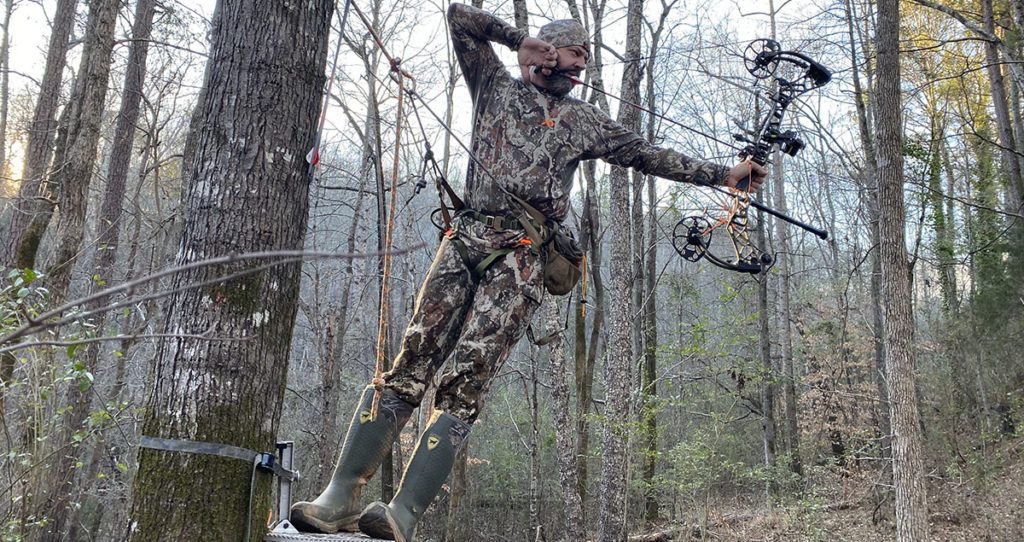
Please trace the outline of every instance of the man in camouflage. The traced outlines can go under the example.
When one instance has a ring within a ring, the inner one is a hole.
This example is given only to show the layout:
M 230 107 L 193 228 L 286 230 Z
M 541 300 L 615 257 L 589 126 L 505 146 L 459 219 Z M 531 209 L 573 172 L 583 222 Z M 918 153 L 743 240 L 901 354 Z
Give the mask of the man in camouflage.
M 416 524 L 449 474 L 453 462 L 480 410 L 491 380 L 524 333 L 543 295 L 543 254 L 532 244 L 517 218 L 524 213 L 518 198 L 540 211 L 556 228 L 568 215 L 570 190 L 579 161 L 596 158 L 675 181 L 734 186 L 745 178 L 757 190 L 766 172 L 751 162 L 729 168 L 693 159 L 674 151 L 655 147 L 589 104 L 567 96 L 573 85 L 567 75 L 579 75 L 589 58 L 590 46 L 585 30 L 574 20 L 559 20 L 543 26 L 535 39 L 488 13 L 466 5 L 452 4 L 447 12 L 452 40 L 474 104 L 471 160 L 466 176 L 465 208 L 456 214 L 452 231 L 444 237 L 422 287 L 393 369 L 377 383 L 381 405 L 376 419 L 370 414 L 375 388 L 366 388 L 352 421 L 331 483 L 316 500 L 293 505 L 291 519 L 300 529 L 324 532 L 359 529 L 374 537 L 410 541 Z M 415 448 L 396 496 L 390 503 L 375 502 L 360 513 L 359 492 L 378 466 L 412 412 L 420 403 L 431 379 L 449 357 L 452 363 L 442 378 L 436 396 L 434 414 Z M 514 78 L 499 61 L 490 43 L 495 42 L 517 51 L 522 78 Z

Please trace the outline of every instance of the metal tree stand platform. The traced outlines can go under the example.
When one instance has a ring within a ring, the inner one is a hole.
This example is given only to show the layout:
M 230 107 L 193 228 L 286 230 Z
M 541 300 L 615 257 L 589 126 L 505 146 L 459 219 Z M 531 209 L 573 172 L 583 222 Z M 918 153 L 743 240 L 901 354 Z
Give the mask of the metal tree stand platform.
M 275 528 L 276 533 L 273 531 L 264 536 L 264 542 L 321 542 L 325 541 L 336 542 L 387 542 L 358 533 L 317 534 L 311 533 L 288 533 Z

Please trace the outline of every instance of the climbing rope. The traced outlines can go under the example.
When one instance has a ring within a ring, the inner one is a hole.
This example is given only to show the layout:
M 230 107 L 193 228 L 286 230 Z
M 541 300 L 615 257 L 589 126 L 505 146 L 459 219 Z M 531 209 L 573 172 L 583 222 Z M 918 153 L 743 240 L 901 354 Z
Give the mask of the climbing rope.
M 401 59 L 391 55 L 386 48 L 369 21 L 353 0 L 347 0 L 364 25 L 382 54 L 389 62 L 391 78 L 398 83 L 398 101 L 396 117 L 394 157 L 384 244 L 378 322 L 378 335 L 376 343 L 376 359 L 373 383 L 375 390 L 371 408 L 371 419 L 375 420 L 378 413 L 380 395 L 384 385 L 383 373 L 386 363 L 390 289 L 390 279 L 392 262 L 391 251 L 393 247 L 394 224 L 397 206 L 397 193 L 401 148 L 401 140 L 404 108 L 405 84 L 406 79 L 415 82 L 414 78 L 401 68 Z

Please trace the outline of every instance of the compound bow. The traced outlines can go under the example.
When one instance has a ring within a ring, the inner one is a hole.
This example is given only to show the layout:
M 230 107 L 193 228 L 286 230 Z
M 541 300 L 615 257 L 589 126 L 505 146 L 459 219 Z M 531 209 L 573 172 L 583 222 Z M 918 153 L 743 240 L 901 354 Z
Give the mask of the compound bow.
M 686 216 L 678 222 L 673 230 L 672 243 L 677 252 L 686 260 L 696 262 L 703 258 L 714 265 L 728 270 L 756 274 L 766 271 L 774 261 L 774 257 L 751 243 L 748 227 L 748 210 L 750 206 L 804 229 L 824 240 L 828 237 L 827 231 L 802 222 L 753 200 L 744 182 L 734 190 L 711 186 L 729 197 L 715 221 L 705 215 Z M 778 42 L 770 39 L 759 39 L 749 44 L 744 53 L 745 68 L 759 81 L 774 77 L 775 89 L 768 97 L 773 107 L 754 135 L 734 134 L 734 140 L 747 144 L 739 151 L 740 158 L 749 159 L 763 166 L 775 148 L 793 157 L 806 145 L 793 131 L 781 129 L 782 118 L 787 108 L 797 96 L 827 84 L 831 79 L 831 71 L 801 52 L 782 51 Z M 728 240 L 729 256 L 712 253 L 712 236 L 724 229 Z M 784 74 L 779 73 L 780 66 L 785 66 Z

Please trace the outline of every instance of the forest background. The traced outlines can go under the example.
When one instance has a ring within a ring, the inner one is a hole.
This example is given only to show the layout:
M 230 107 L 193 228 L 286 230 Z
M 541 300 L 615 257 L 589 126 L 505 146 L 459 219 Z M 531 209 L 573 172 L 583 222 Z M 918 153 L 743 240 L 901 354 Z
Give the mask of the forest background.
M 534 338 L 555 337 L 544 347 L 522 340 L 493 384 L 485 413 L 420 531 L 423 540 L 676 539 L 1016 540 L 1024 529 L 1024 443 L 1016 436 L 1024 408 L 1024 228 L 1022 224 L 1024 3 L 1019 0 L 812 1 L 731 5 L 693 0 L 537 4 L 517 1 L 478 4 L 533 34 L 548 19 L 576 17 L 589 29 L 596 46 L 585 80 L 722 141 L 764 113 L 767 101 L 742 62 L 750 40 L 769 37 L 832 68 L 834 81 L 793 103 L 784 122 L 808 144 L 800 154 L 775 160 L 762 201 L 831 232 L 825 241 L 765 215 L 754 222 L 754 241 L 776 257 L 767 274 L 748 276 L 681 259 L 672 248 L 673 227 L 683 216 L 718 212 L 715 197 L 703 189 L 640 176 L 600 163 L 581 168 L 569 222 L 588 251 L 588 291 L 546 300 L 533 324 Z M 0 351 L 0 512 L 3 540 L 238 540 L 262 532 L 271 503 L 271 477 L 251 468 L 232 459 L 138 449 L 141 435 L 215 442 L 270 452 L 278 439 L 296 441 L 297 498 L 314 497 L 329 478 L 354 398 L 395 350 L 436 243 L 434 176 L 422 159 L 428 147 L 457 191 L 468 161 L 469 101 L 444 26 L 445 3 L 360 1 L 340 34 L 345 3 L 255 1 L 214 6 L 149 0 L 4 0 L 0 69 L 1 264 Z M 736 159 L 727 145 L 582 87 L 575 92 L 658 144 L 726 164 Z M 392 492 L 423 416 L 404 431 L 391 460 L 365 492 L 368 499 Z M 304 160 L 321 132 L 320 163 L 311 175 Z M 392 73 L 387 55 L 397 58 L 409 77 Z M 498 51 L 515 74 L 515 55 Z

